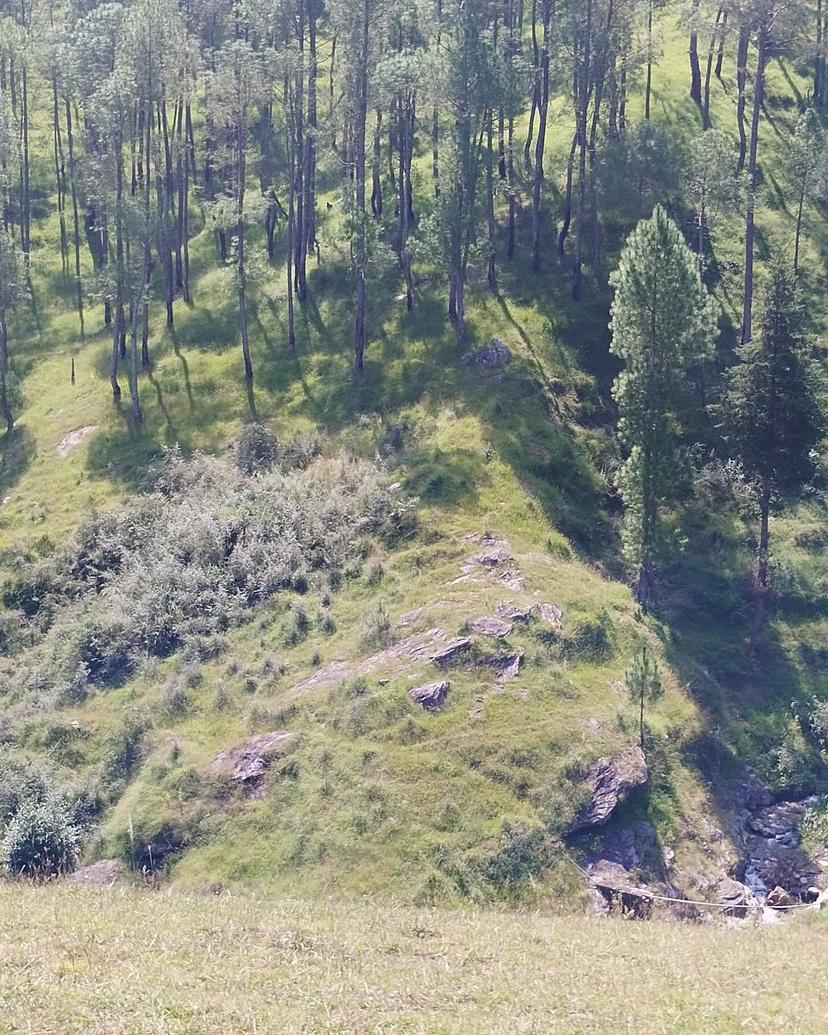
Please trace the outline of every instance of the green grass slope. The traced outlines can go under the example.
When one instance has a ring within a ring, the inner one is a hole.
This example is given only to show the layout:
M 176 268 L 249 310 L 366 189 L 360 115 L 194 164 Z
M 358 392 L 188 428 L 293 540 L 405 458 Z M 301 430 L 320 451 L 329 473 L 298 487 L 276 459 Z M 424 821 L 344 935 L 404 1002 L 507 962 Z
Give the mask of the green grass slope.
M 175 333 L 153 323 L 152 370 L 140 381 L 146 424 L 137 430 L 111 401 L 106 375 L 107 335 L 91 309 L 82 337 L 55 259 L 56 220 L 38 222 L 32 305 L 13 328 L 15 367 L 23 376 L 27 405 L 2 460 L 1 562 L 12 583 L 30 561 L 51 555 L 90 510 L 117 505 L 144 486 L 148 466 L 165 446 L 221 453 L 252 409 L 282 442 L 308 431 L 321 434 L 327 451 L 380 459 L 389 479 L 418 501 L 418 530 L 392 547 L 370 538 L 342 584 L 280 594 L 227 634 L 219 656 L 184 654 L 146 661 L 128 681 L 55 709 L 31 696 L 17 702 L 3 731 L 6 756 L 43 761 L 61 782 L 90 781 L 106 804 L 86 857 L 120 855 L 138 868 L 156 866 L 168 852 L 169 876 L 182 887 L 253 885 L 296 895 L 326 890 L 427 902 L 514 896 L 528 902 L 577 901 L 582 877 L 560 834 L 579 802 L 579 777 L 591 760 L 635 738 L 634 711 L 619 684 L 635 645 L 646 638 L 660 657 L 667 692 L 650 716 L 652 779 L 630 815 L 648 818 L 684 873 L 718 872 L 737 858 L 729 841 L 722 786 L 746 762 L 777 788 L 824 787 L 824 760 L 809 720 L 814 701 L 828 698 L 825 511 L 818 492 L 773 523 L 779 593 L 766 651 L 756 660 L 745 654 L 753 526 L 734 505 L 718 502 L 715 484 L 688 496 L 673 518 L 684 547 L 665 574 L 657 613 L 643 622 L 622 579 L 611 476 L 616 459 L 608 388 L 615 369 L 607 353 L 609 293 L 591 282 L 577 307 L 568 298 L 566 275 L 552 261 L 540 276 L 504 265 L 498 299 L 475 281 L 468 306 L 471 343 L 502 337 L 513 362 L 495 373 L 461 364 L 445 314 L 444 285 L 433 269 L 418 268 L 417 307 L 408 315 L 391 270 L 374 271 L 365 377 L 349 375 L 351 295 L 336 206 L 321 238 L 326 263 L 312 273 L 295 357 L 286 354 L 282 272 L 276 268 L 256 290 L 252 335 L 256 382 L 246 393 L 232 305 L 206 229 L 192 241 L 195 305 L 177 304 Z M 447 706 L 431 715 L 409 700 L 408 688 L 441 675 L 428 661 L 393 656 L 394 646 L 436 627 L 450 638 L 509 599 L 526 605 L 553 602 L 565 615 L 558 633 L 536 621 L 511 632 L 507 647 L 524 652 L 518 679 L 500 686 L 485 651 L 451 668 Z M 273 767 L 256 796 L 230 791 L 209 775 L 215 754 L 275 728 L 296 733 L 295 750 Z M 685 41 L 668 22 L 655 81 L 656 118 L 686 139 L 699 129 L 697 112 L 686 97 Z M 761 146 L 765 183 L 784 179 L 785 140 L 806 82 L 796 69 L 776 61 L 770 73 L 769 118 Z M 817 331 L 825 324 L 825 213 L 809 210 L 806 229 L 807 287 Z M 738 291 L 739 222 L 726 218 L 715 240 L 718 294 L 729 317 Z M 521 584 L 509 588 L 495 575 L 462 566 L 479 547 L 466 537 L 485 532 L 504 538 Z M 759 209 L 763 244 L 788 241 L 793 216 L 768 186 Z M 564 109 L 554 111 L 550 181 L 560 183 L 569 132 Z M 715 86 L 715 123 L 733 129 L 733 83 Z M 102 776 L 122 748 L 136 751 L 113 785 Z M 688 399 L 687 435 L 708 439 L 710 432 Z M 45 121 L 34 134 L 42 156 L 49 155 Z M 44 156 L 35 169 L 45 185 L 49 166 Z M 68 451 L 67 433 L 88 430 Z M 725 327 L 721 361 L 734 341 Z M 2 662 L 13 684 L 17 661 Z

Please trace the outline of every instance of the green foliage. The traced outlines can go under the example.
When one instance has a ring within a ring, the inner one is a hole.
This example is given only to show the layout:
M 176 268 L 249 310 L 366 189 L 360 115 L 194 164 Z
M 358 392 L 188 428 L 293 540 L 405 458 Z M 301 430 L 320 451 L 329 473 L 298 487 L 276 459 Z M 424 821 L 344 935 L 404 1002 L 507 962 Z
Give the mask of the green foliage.
M 618 433 L 627 454 L 617 482 L 625 505 L 624 546 L 627 562 L 638 571 L 637 596 L 645 604 L 651 595 L 654 567 L 661 539 L 660 511 L 674 499 L 677 450 L 675 413 L 680 387 L 688 369 L 711 356 L 716 333 L 717 305 L 704 289 L 693 257 L 679 230 L 659 205 L 650 219 L 642 221 L 626 242 L 618 268 L 610 280 L 615 290 L 611 311 L 612 350 L 625 364 L 612 390 L 619 409 Z
M 80 849 L 81 833 L 75 822 L 71 809 L 63 798 L 51 794 L 39 800 L 30 798 L 21 804 L 7 825 L 0 847 L 0 863 L 10 874 L 39 879 L 71 871 L 75 866 Z
M 739 350 L 739 363 L 728 373 L 722 413 L 729 443 L 750 477 L 767 481 L 776 489 L 792 489 L 801 485 L 813 469 L 814 449 L 823 431 L 824 419 L 818 402 L 815 372 L 807 354 L 803 331 L 803 316 L 796 279 L 780 264 L 775 264 L 763 299 L 757 336 Z
M 655 702 L 662 696 L 664 692 L 659 670 L 658 664 L 647 645 L 643 644 L 635 654 L 631 666 L 624 677 L 630 699 L 638 706 L 640 742 L 643 750 L 645 733 L 644 724 L 645 705 Z
M 253 475 L 271 470 L 278 459 L 278 448 L 276 438 L 263 424 L 253 421 L 244 424 L 240 433 L 234 445 L 233 452 L 236 465 L 247 475 Z

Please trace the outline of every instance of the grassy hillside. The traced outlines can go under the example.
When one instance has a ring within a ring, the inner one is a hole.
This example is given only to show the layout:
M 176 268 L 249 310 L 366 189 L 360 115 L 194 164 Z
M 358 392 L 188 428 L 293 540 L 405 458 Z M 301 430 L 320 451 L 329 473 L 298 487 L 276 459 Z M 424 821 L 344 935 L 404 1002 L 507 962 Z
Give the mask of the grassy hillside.
M 70 700 L 22 678 L 21 655 L 4 659 L 5 762 L 45 766 L 54 781 L 82 788 L 99 810 L 86 858 L 120 855 L 139 869 L 161 866 L 182 887 L 251 885 L 299 895 L 324 889 L 428 903 L 515 897 L 531 903 L 578 902 L 582 877 L 560 835 L 577 808 L 585 766 L 635 738 L 634 710 L 620 684 L 635 644 L 647 639 L 660 657 L 667 692 L 650 716 L 652 781 L 629 815 L 648 818 L 682 873 L 708 874 L 736 861 L 725 818 L 728 779 L 746 762 L 776 788 L 824 788 L 824 759 L 809 720 L 815 699 L 828 698 L 825 503 L 817 489 L 773 525 L 779 593 L 766 649 L 757 660 L 746 655 L 753 524 L 708 470 L 673 517 L 682 547 L 664 578 L 656 613 L 643 620 L 624 582 L 611 477 L 617 461 L 609 387 L 615 369 L 607 351 L 609 290 L 593 278 L 578 306 L 569 299 L 566 277 L 551 257 L 542 275 L 504 265 L 497 299 L 476 279 L 468 311 L 471 346 L 502 337 L 514 358 L 502 372 L 462 365 L 445 314 L 445 285 L 427 264 L 418 267 L 417 304 L 408 315 L 392 270 L 375 269 L 369 291 L 371 338 L 362 379 L 350 376 L 351 287 L 334 190 L 321 243 L 326 263 L 312 272 L 296 356 L 286 354 L 282 272 L 274 269 L 257 289 L 252 332 L 256 382 L 245 392 L 234 309 L 206 228 L 192 242 L 194 306 L 177 303 L 174 335 L 154 315 L 151 370 L 140 383 L 146 423 L 138 430 L 111 401 L 106 376 L 109 336 L 91 312 L 82 336 L 55 255 L 56 217 L 38 221 L 31 309 L 14 325 L 15 368 L 23 377 L 27 405 L 2 459 L 2 568 L 13 588 L 33 563 L 53 557 L 91 510 L 118 506 L 146 485 L 148 466 L 168 447 L 221 453 L 253 410 L 282 443 L 315 432 L 328 456 L 342 451 L 378 464 L 383 478 L 417 501 L 418 526 L 399 540 L 366 534 L 340 579 L 316 577 L 258 605 L 210 646 L 193 642 L 169 657 L 142 656 L 128 675 Z M 429 662 L 381 652 L 435 628 L 449 638 L 509 600 L 524 607 L 550 601 L 563 611 L 563 628 L 517 623 L 503 650 L 524 652 L 518 679 L 500 682 L 486 648 L 448 671 L 450 693 L 441 712 L 429 715 L 407 697 L 408 688 L 441 676 Z M 784 149 L 806 81 L 788 63 L 774 62 L 770 77 L 760 213 L 763 246 L 789 240 L 793 216 L 772 186 L 785 178 Z M 230 792 L 209 774 L 215 756 L 256 734 L 283 729 L 296 734 L 295 749 L 267 774 L 261 794 Z M 657 65 L 655 118 L 685 141 L 699 129 L 698 113 L 686 96 L 686 40 L 672 21 L 664 21 L 664 55 Z M 739 273 L 740 219 L 727 216 L 715 238 L 715 289 L 725 311 L 719 365 L 729 361 Z M 807 288 L 815 334 L 825 331 L 825 213 L 808 209 L 806 230 Z M 511 584 L 479 567 L 463 571 L 483 532 L 505 540 Z M 571 131 L 564 103 L 554 110 L 550 180 L 559 186 Z M 715 123 L 733 128 L 733 83 L 727 77 L 714 96 Z M 688 398 L 687 438 L 710 442 L 713 434 L 695 398 Z M 37 176 L 48 183 L 48 124 L 36 128 Z M 723 1003 L 711 1016 L 710 1031 L 734 1031 L 739 1009 Z M 673 1005 L 684 1021 L 700 1005 L 695 982 Z M 612 263 L 626 228 L 620 218 L 606 226 Z M 559 1030 L 605 1030 L 616 1009 L 609 995 L 602 1021 Z M 540 976 L 525 1031 L 547 995 Z M 479 1030 L 449 1017 L 428 1030 Z M 699 931 L 693 950 L 704 960 L 709 934 Z M 755 1007 L 777 1017 L 772 992 Z M 796 946 L 798 931 L 780 936 L 780 945 Z M 382 1005 L 371 1031 L 388 1022 Z M 782 1004 L 778 1024 L 794 1024 Z M 138 916 L 152 899 L 134 899 Z
M 405 1033 L 475 1035 L 496 1030 L 507 1035 L 603 1035 L 608 1031 L 654 1035 L 662 1031 L 724 1035 L 750 1030 L 819 1035 L 828 1023 L 820 987 L 828 927 L 818 920 L 766 929 L 668 926 L 522 916 L 381 908 L 373 905 L 227 897 L 215 899 L 151 894 L 80 892 L 49 888 L 40 890 L 0 889 L 0 999 L 3 1031 L 127 1033 L 261 1031 L 324 1033 Z

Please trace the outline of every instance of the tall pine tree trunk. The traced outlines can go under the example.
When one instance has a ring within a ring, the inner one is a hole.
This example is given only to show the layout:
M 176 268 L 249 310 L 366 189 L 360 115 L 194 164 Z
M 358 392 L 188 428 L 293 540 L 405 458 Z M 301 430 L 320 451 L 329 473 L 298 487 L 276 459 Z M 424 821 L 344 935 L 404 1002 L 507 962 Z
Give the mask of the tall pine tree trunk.
M 763 100 L 768 44 L 768 34 L 766 25 L 759 30 L 757 63 L 754 81 L 754 92 L 748 164 L 749 190 L 747 202 L 745 240 L 744 282 L 742 328 L 742 343 L 750 342 L 752 335 L 752 317 L 754 266 L 755 208 L 758 167 L 758 141 Z

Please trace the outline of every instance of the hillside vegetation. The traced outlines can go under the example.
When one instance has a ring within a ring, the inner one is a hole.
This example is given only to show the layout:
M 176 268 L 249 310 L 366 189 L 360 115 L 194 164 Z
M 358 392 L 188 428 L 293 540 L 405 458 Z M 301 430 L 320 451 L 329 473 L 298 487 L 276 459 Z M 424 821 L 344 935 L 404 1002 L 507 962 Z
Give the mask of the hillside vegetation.
M 639 5 L 623 5 L 624 46 L 612 50 L 613 76 L 629 61 L 625 132 L 610 130 L 611 81 L 595 115 L 602 143 L 593 188 L 601 246 L 591 252 L 585 207 L 577 245 L 556 251 L 573 132 L 572 51 L 581 5 L 569 5 L 555 38 L 540 226 L 544 245 L 535 271 L 531 249 L 534 176 L 519 153 L 509 186 L 495 192 L 491 241 L 483 190 L 466 245 L 465 312 L 446 320 L 448 278 L 458 279 L 448 217 L 433 197 L 429 91 L 425 84 L 411 172 L 418 218 L 408 251 L 395 257 L 393 190 L 384 171 L 385 218 L 360 223 L 350 174 L 339 176 L 342 134 L 354 133 L 351 77 L 331 60 L 331 41 L 353 48 L 353 27 L 338 2 L 320 17 L 319 87 L 336 91 L 317 133 L 340 144 L 319 146 L 315 204 L 320 260 L 307 261 L 307 295 L 288 304 L 294 269 L 287 235 L 306 231 L 279 212 L 269 257 L 264 199 L 292 191 L 280 150 L 295 140 L 275 86 L 295 67 L 276 45 L 268 98 L 254 97 L 243 129 L 250 160 L 238 176 L 233 102 L 196 104 L 219 86 L 193 78 L 193 132 L 202 163 L 212 138 L 226 191 L 191 190 L 187 286 L 164 307 L 169 250 L 145 267 L 139 200 L 122 204 L 131 258 L 118 273 L 94 271 L 92 249 L 82 242 L 83 327 L 76 304 L 68 181 L 55 190 L 50 61 L 31 52 L 30 244 L 26 290 L 9 310 L 10 369 L 22 393 L 3 445 L 1 530 L 0 827 L 44 808 L 60 813 L 66 866 L 116 856 L 137 873 L 187 889 L 254 887 L 288 895 L 369 894 L 421 905 L 493 902 L 582 907 L 581 841 L 568 837 L 590 763 L 638 741 L 638 711 L 624 680 L 643 644 L 658 661 L 664 695 L 646 708 L 647 783 L 628 803 L 625 821 L 653 824 L 660 870 L 698 888 L 740 861 L 730 824 L 734 790 L 749 765 L 775 793 L 825 792 L 828 740 L 828 565 L 824 462 L 816 449 L 807 479 L 778 495 L 772 523 L 772 608 L 758 651 L 749 651 L 758 525 L 755 489 L 735 462 L 715 408 L 743 326 L 745 197 L 709 216 L 703 279 L 720 305 L 715 356 L 686 377 L 671 424 L 680 448 L 655 596 L 642 611 L 622 541 L 617 410 L 610 387 L 622 364 L 610 350 L 608 278 L 628 233 L 661 202 L 690 241 L 698 232 L 685 166 L 703 116 L 688 96 L 687 23 L 672 4 L 656 11 L 652 92 L 646 99 Z M 381 989 L 404 936 L 389 932 L 368 952 L 379 989 L 369 1030 L 489 1031 L 492 1010 L 525 1005 L 525 1031 L 538 1031 L 551 994 L 574 1011 L 559 1031 L 618 1031 L 624 1005 L 607 990 L 603 1005 L 579 1007 L 543 968 L 547 950 L 569 972 L 595 939 L 588 928 L 547 927 L 532 919 L 541 952 L 524 952 L 525 928 L 452 917 L 451 946 L 409 966 L 424 987 L 476 952 L 469 1011 L 418 1025 L 413 1013 L 434 1008 L 430 991 L 398 1011 Z M 660 1010 L 686 1031 L 704 1010 L 709 1031 L 732 1031 L 744 1020 L 798 1032 L 822 1030 L 807 995 L 822 928 L 804 927 L 758 942 L 693 931 L 682 983 L 635 1030 L 655 1031 Z M 788 146 L 813 93 L 812 52 L 778 44 L 767 65 L 756 183 L 757 296 L 773 255 L 789 265 L 798 205 Z M 236 904 L 126 897 L 101 900 L 107 927 L 123 902 L 137 930 L 148 924 L 166 944 L 145 950 L 153 968 L 213 924 L 227 940 Z M 807 187 L 799 259 L 808 356 L 824 365 L 827 310 L 825 196 Z M 207 1030 L 265 1015 L 271 995 L 214 1009 L 130 992 L 131 1030 Z M 342 918 L 309 919 L 307 976 L 326 1003 L 341 978 L 324 963 L 326 938 L 344 944 L 376 917 L 349 912 Z M 33 994 L 43 1028 L 100 1010 L 79 979 L 65 1008 L 22 981 L 4 992 L 15 1010 Z M 710 120 L 736 141 L 737 33 L 726 36 L 723 75 L 711 81 Z M 80 186 L 113 217 L 113 152 L 87 138 Z M 243 75 L 218 65 L 214 33 L 241 54 L 229 9 L 188 22 L 211 74 Z M 272 732 L 289 734 L 254 781 L 228 781 L 228 753 Z M 744 972 L 761 981 L 768 952 L 797 954 L 811 944 L 786 998 L 745 988 Z M 481 148 L 500 104 L 521 148 L 530 118 L 525 94 L 487 105 L 471 135 Z M 74 80 L 56 85 L 94 126 L 104 102 L 73 65 Z M 260 935 L 304 969 L 304 906 L 290 932 Z M 101 28 L 81 15 L 117 18 L 116 5 L 69 5 L 57 23 Z M 741 976 L 735 1005 L 726 979 L 711 998 L 706 976 L 713 945 L 723 967 Z M 334 1003 L 327 1021 L 308 1002 L 293 1007 L 318 1030 L 351 1030 Z M 473 634 L 476 618 L 524 612 L 499 639 Z M 424 710 L 408 690 L 447 679 L 443 707 Z M 494 367 L 463 359 L 498 338 L 512 358 Z M 361 272 L 367 276 L 365 356 L 353 336 Z M 488 986 L 501 935 L 511 947 L 502 992 Z M 124 331 L 123 398 L 113 402 L 109 373 Z M 635 952 L 660 960 L 666 933 L 640 932 Z M 46 892 L 41 917 L 54 906 L 68 925 L 78 898 Z M 611 927 L 592 976 L 601 985 L 620 930 Z M 430 656 L 467 633 L 474 642 L 443 667 Z M 266 38 L 255 3 L 246 13 L 249 45 Z M 139 314 L 147 302 L 149 363 L 141 367 Z M 360 946 L 343 950 L 353 983 L 364 973 Z M 508 214 L 514 205 L 519 247 L 508 257 Z M 445 140 L 456 123 L 448 99 L 439 114 Z M 487 290 L 487 256 L 497 255 L 497 293 Z M 240 339 L 248 336 L 253 376 L 245 379 Z M 223 968 L 238 964 L 237 944 L 218 952 Z M 5 928 L 17 892 L 1 892 Z M 521 54 L 532 64 L 528 10 Z M 115 100 L 151 87 L 128 81 Z M 378 72 L 370 101 L 387 100 Z M 240 184 L 261 203 L 245 211 Z

